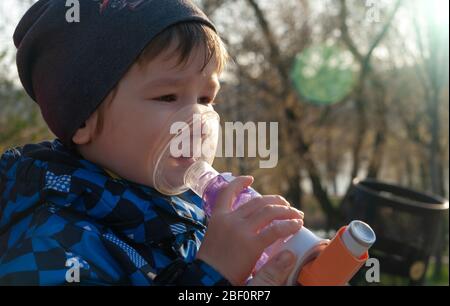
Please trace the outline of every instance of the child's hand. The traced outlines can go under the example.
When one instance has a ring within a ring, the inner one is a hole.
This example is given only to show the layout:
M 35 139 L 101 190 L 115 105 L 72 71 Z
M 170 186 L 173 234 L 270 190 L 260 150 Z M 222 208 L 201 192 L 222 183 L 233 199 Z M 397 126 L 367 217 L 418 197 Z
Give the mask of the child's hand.
M 280 196 L 265 196 L 251 200 L 234 211 L 231 210 L 232 204 L 241 191 L 253 183 L 253 177 L 238 177 L 220 192 L 203 242 L 199 251 L 197 257 L 212 266 L 234 285 L 243 285 L 251 273 L 257 261 L 265 249 L 280 238 L 285 238 L 299 231 L 303 224 L 303 213 L 291 207 L 287 201 Z M 285 220 L 276 223 L 263 231 L 261 230 L 275 220 Z

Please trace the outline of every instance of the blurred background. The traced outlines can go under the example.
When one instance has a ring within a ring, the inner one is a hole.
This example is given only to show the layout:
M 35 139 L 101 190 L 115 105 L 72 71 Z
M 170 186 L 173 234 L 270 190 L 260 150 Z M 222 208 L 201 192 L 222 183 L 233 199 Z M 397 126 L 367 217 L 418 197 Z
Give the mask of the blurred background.
M 255 177 L 254 187 L 264 194 L 283 194 L 292 204 L 306 212 L 306 225 L 326 236 L 353 218 L 363 219 L 373 225 L 379 238 L 372 255 L 380 259 L 382 285 L 448 285 L 448 256 L 449 132 L 449 0 L 196 0 L 216 24 L 233 59 L 224 76 L 216 108 L 224 121 L 279 122 L 279 163 L 275 169 L 259 169 L 259 158 L 217 158 L 215 166 L 222 170 L 230 170 L 237 174 L 249 174 Z M 11 147 L 53 138 L 42 119 L 38 109 L 22 89 L 17 74 L 12 33 L 21 16 L 35 0 L 1 0 L 0 5 L 0 152 Z M 353 284 L 364 284 L 362 271 Z

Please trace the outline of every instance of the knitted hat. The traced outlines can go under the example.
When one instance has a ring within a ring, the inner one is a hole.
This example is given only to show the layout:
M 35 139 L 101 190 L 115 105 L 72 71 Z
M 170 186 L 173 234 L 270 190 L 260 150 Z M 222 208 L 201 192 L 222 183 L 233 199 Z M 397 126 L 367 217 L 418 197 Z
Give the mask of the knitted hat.
M 153 38 L 167 28 L 181 22 L 197 21 L 216 29 L 204 13 L 188 0 L 80 0 L 76 1 L 56 0 L 39 0 L 23 16 L 14 33 L 14 42 L 17 48 L 17 65 L 20 79 L 26 91 L 40 107 L 44 119 L 52 131 L 65 144 L 71 147 L 73 134 L 81 127 L 120 80 Z M 79 22 L 70 22 L 69 10 L 79 9 Z

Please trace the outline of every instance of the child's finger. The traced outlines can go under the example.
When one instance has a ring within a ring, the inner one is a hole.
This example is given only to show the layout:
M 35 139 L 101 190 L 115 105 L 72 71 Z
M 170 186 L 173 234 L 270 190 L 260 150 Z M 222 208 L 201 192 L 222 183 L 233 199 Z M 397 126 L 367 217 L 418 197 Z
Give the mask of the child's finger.
M 265 196 L 262 196 L 262 197 L 251 200 L 240 207 L 237 211 L 243 218 L 247 218 L 248 217 L 256 211 L 267 205 L 281 205 L 289 207 L 290 203 L 282 197 L 278 195 L 269 195 Z
M 254 213 L 248 218 L 250 227 L 252 231 L 257 231 L 269 225 L 273 221 L 278 220 L 303 219 L 305 215 L 300 211 L 294 208 L 285 206 L 275 205 L 267 205 Z
M 254 182 L 254 178 L 250 176 L 240 176 L 235 179 L 227 186 L 220 191 L 218 195 L 215 207 L 214 212 L 227 212 L 231 210 L 232 204 L 240 193 L 246 188 L 250 186 Z
M 257 237 L 261 249 L 265 249 L 271 245 L 279 239 L 283 239 L 298 232 L 302 228 L 303 224 L 303 220 L 300 219 L 296 220 L 285 220 L 277 222 L 273 224 L 269 227 L 263 230 Z

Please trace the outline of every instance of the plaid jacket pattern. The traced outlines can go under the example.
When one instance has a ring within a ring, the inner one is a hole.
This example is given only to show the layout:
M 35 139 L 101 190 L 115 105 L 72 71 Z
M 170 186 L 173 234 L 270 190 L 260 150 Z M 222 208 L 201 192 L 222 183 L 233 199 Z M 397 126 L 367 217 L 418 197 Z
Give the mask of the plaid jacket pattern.
M 59 140 L 37 144 L 31 144 L 6 151 L 0 159 L 0 285 L 149 285 L 231 285 L 216 270 L 204 262 L 195 259 L 206 230 L 206 218 L 201 206 L 201 199 L 190 191 L 178 196 L 166 196 L 149 187 L 111 176 L 105 170 L 66 148 Z

